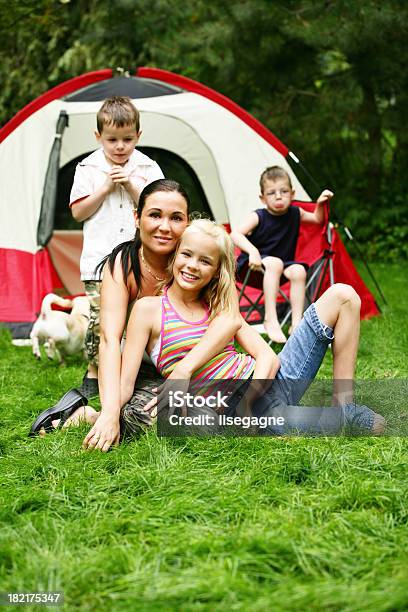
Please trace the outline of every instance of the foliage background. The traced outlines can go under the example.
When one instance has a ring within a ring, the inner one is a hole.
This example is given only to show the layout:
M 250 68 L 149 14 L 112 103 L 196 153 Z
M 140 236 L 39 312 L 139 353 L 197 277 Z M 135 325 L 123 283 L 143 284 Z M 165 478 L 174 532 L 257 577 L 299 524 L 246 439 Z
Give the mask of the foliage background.
M 0 0 L 0 121 L 4 123 L 27 102 L 61 81 L 91 70 L 120 66 L 126 69 L 146 65 L 168 69 L 198 80 L 230 97 L 263 122 L 300 157 L 321 188 L 330 187 L 336 192 L 335 209 L 337 216 L 347 222 L 365 246 L 365 252 L 370 258 L 393 260 L 408 257 L 408 221 L 405 213 L 407 184 L 407 56 L 408 4 L 401 0 L 213 0 L 209 3 L 202 0 L 179 1 L 151 0 Z M 299 177 L 313 197 L 318 194 L 318 188 L 298 171 Z

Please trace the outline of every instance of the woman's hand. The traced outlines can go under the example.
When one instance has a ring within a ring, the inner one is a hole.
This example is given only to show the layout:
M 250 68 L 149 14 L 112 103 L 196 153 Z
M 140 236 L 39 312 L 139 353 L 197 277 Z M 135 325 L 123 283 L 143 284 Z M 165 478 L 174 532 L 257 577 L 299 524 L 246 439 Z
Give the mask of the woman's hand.
M 100 450 L 103 452 L 107 452 L 112 445 L 116 445 L 119 443 L 120 431 L 119 420 L 110 416 L 105 416 L 101 414 L 85 438 L 83 444 L 83 448 L 91 450 L 94 449 Z

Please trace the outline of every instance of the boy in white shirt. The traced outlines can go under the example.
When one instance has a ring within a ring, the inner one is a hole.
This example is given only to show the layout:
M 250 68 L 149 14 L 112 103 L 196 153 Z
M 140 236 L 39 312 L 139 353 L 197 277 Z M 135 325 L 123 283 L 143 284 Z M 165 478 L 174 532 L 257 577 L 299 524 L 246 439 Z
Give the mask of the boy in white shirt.
M 89 325 L 86 340 L 86 347 L 89 361 L 88 372 L 80 389 L 83 394 L 89 397 L 97 393 L 99 333 L 100 284 L 95 269 L 99 262 L 119 244 L 134 238 L 135 226 L 133 211 L 136 206 L 142 189 L 148 184 L 164 176 L 157 163 L 135 149 L 141 134 L 139 114 L 129 97 L 113 97 L 105 100 L 97 115 L 97 130 L 94 135 L 102 147 L 83 160 L 77 165 L 70 197 L 70 204 L 73 217 L 78 222 L 84 221 L 83 230 L 84 241 L 80 264 L 81 278 L 84 282 L 86 294 L 90 302 L 91 309 Z

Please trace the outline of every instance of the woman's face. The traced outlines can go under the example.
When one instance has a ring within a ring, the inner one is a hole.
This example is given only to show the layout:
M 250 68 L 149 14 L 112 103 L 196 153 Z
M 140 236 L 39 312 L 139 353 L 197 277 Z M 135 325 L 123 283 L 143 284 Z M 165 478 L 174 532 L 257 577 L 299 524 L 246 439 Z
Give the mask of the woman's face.
M 158 191 L 153 193 L 146 198 L 145 204 L 140 217 L 136 216 L 136 225 L 140 231 L 140 236 L 144 249 L 159 254 L 169 254 L 173 252 L 180 237 L 188 223 L 187 203 L 183 196 L 177 192 Z

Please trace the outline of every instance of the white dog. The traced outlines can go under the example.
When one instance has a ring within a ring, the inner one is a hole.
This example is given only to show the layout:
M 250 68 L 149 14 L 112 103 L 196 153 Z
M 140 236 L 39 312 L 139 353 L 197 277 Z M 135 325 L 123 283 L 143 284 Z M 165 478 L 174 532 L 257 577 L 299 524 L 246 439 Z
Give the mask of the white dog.
M 90 308 L 88 299 L 84 296 L 77 297 L 72 300 L 63 298 L 51 293 L 45 296 L 42 303 L 40 314 L 32 329 L 30 336 L 32 343 L 32 350 L 35 357 L 41 360 L 40 344 L 44 344 L 46 354 L 51 359 L 57 359 L 59 363 L 63 363 L 63 355 L 71 355 L 83 350 L 86 331 L 88 326 Z M 63 308 L 72 308 L 70 315 L 62 311 L 52 310 L 51 304 L 55 304 Z

